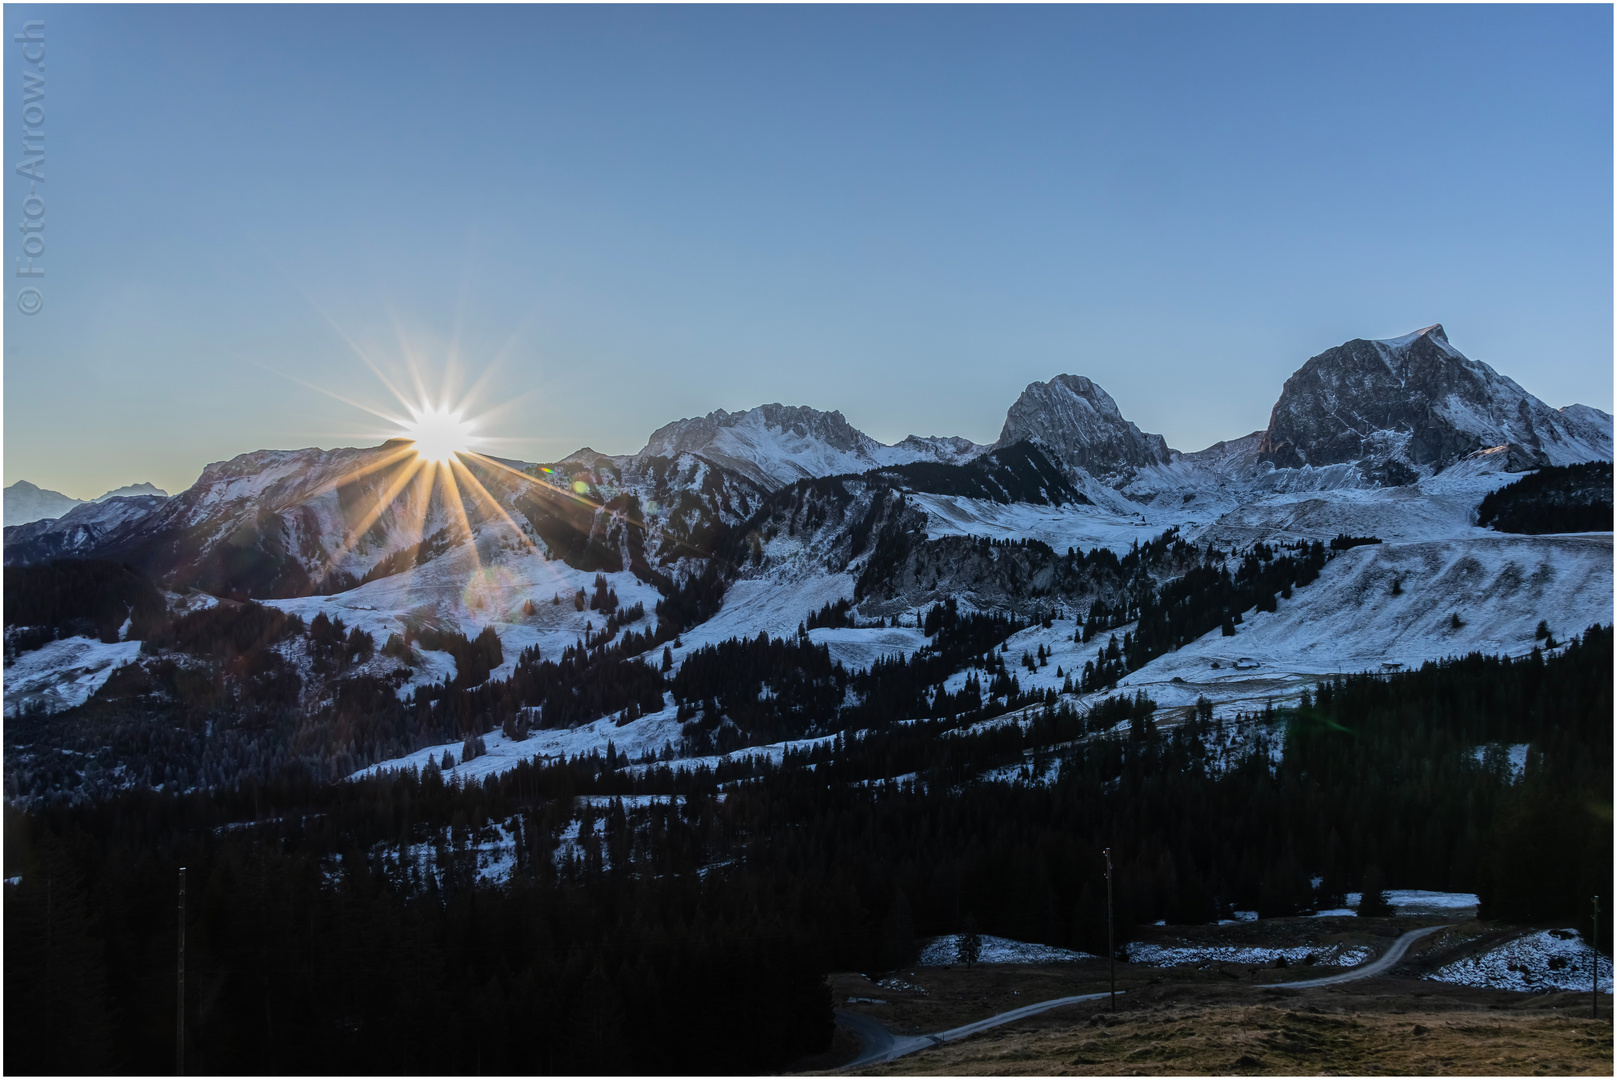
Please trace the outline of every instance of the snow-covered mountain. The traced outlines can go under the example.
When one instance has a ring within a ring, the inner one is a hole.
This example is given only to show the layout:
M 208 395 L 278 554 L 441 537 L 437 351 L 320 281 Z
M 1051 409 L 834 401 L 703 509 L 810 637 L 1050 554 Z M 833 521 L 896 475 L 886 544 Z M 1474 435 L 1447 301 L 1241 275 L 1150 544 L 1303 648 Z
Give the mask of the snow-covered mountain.
M 1355 339 L 1315 356 L 1287 380 L 1258 450 L 1259 460 L 1283 468 L 1350 464 L 1378 483 L 1401 484 L 1442 469 L 1475 451 L 1496 446 L 1514 446 L 1532 463 L 1562 465 L 1612 457 L 1612 417 L 1587 405 L 1553 409 L 1484 363 L 1467 358 L 1449 342 L 1442 325 L 1435 325 L 1389 341 Z
M 131 496 L 168 496 L 165 492 L 148 482 L 124 486 L 107 492 L 92 500 L 78 500 L 56 491 L 40 488 L 26 481 L 18 481 L 4 489 L 4 525 L 8 527 L 62 517 L 77 507 L 90 503 L 99 503 L 109 499 Z
M 167 495 L 160 492 L 155 494 L 109 495 L 93 501 L 79 503 L 60 517 L 38 519 L 19 526 L 5 526 L 5 558 L 7 563 L 33 563 L 55 558 L 88 554 L 96 551 L 110 534 L 121 527 L 148 517 L 167 501 Z
M 674 457 L 682 453 L 695 454 L 772 489 L 804 478 L 863 472 L 873 468 L 925 461 L 959 464 L 988 449 L 959 437 L 908 437 L 894 446 L 885 445 L 848 424 L 839 411 L 824 412 L 804 406 L 785 406 L 775 403 L 733 413 L 720 409 L 701 417 L 678 420 L 655 431 L 636 458 Z

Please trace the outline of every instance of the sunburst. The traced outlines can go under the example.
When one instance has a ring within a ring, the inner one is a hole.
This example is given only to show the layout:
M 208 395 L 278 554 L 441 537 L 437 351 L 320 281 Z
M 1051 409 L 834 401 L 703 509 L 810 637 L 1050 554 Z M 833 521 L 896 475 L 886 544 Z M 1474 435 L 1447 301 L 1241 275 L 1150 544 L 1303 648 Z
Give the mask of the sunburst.
M 446 465 L 458 455 L 471 452 L 477 439 L 475 434 L 476 422 L 465 418 L 462 412 L 444 405 L 409 406 L 410 419 L 402 425 L 402 433 L 413 445 L 416 455 L 423 461 Z
M 373 415 L 387 425 L 386 430 L 367 433 L 384 441 L 377 451 L 322 485 L 323 492 L 349 487 L 370 476 L 373 494 L 356 517 L 348 510 L 343 544 L 328 554 L 317 584 L 333 575 L 366 534 L 393 508 L 398 526 L 419 546 L 434 523 L 431 508 L 435 498 L 446 513 L 452 540 L 467 541 L 478 535 L 472 519 L 509 531 L 521 549 L 538 550 L 538 544 L 488 488 L 495 478 L 522 484 L 528 493 L 543 500 L 599 508 L 587 494 L 520 470 L 482 451 L 492 444 L 509 441 L 489 433 L 499 408 L 479 410 L 478 400 L 490 387 L 498 357 L 467 392 L 456 396 L 451 389 L 459 382 L 453 352 L 444 364 L 438 394 L 429 393 L 416 348 L 401 349 L 414 394 L 407 394 L 346 334 L 342 335 L 396 401 L 396 407 L 376 406 L 315 386 L 310 387 Z M 464 545 L 475 563 L 474 575 L 484 570 L 476 542 Z

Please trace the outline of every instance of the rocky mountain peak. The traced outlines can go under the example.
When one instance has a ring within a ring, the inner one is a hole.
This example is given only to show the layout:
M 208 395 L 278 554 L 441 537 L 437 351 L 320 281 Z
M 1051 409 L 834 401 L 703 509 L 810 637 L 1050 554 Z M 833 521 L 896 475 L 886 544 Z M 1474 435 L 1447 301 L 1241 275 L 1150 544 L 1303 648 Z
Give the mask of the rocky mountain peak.
M 1486 364 L 1468 358 L 1452 345 L 1440 323 L 1400 337 L 1380 340 L 1354 339 L 1311 358 L 1287 380 L 1259 447 L 1258 460 L 1283 468 L 1357 463 L 1374 482 L 1401 484 L 1443 468 L 1479 449 L 1515 443 L 1544 464 L 1563 464 L 1612 457 L 1611 427 L 1582 406 L 1556 411 Z
M 1081 469 L 1100 479 L 1124 483 L 1137 469 L 1170 462 L 1170 452 L 1162 436 L 1143 432 L 1123 417 L 1112 396 L 1086 376 L 1061 374 L 1048 381 L 1029 384 L 1009 410 L 996 449 L 1029 439 L 1039 441 L 1047 453 L 1069 469 Z

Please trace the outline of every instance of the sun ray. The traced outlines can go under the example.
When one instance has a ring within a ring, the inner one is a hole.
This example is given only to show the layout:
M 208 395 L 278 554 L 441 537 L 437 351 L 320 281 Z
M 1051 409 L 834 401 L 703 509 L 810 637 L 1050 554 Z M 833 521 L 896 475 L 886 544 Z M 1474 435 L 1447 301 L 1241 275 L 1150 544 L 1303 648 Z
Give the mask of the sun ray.
M 477 550 L 476 537 L 465 509 L 463 499 L 451 468 L 445 463 L 442 468 L 443 487 L 446 491 L 446 509 L 451 509 L 453 514 L 457 516 L 466 536 L 473 561 L 478 571 L 482 570 L 481 557 Z
M 319 580 L 323 581 L 337 570 L 338 561 L 356 547 L 364 535 L 385 512 L 401 492 L 422 468 L 424 463 L 418 459 L 406 463 L 399 476 L 388 482 L 388 486 L 378 494 L 374 504 L 360 521 L 350 529 L 345 529 L 346 535 L 342 547 L 331 556 Z
M 424 462 L 415 475 L 415 489 L 412 497 L 407 497 L 404 509 L 405 516 L 401 521 L 401 532 L 415 534 L 417 556 L 425 542 L 431 509 L 431 499 L 438 467 L 434 462 Z
M 368 475 L 409 459 L 416 454 L 412 446 L 401 446 L 372 461 L 345 471 L 315 490 L 312 494 L 319 495 L 354 482 Z
M 465 479 L 472 487 L 474 500 L 479 498 L 506 522 L 517 535 L 521 542 L 531 548 L 535 546 L 532 540 L 499 503 L 481 482 L 459 458 L 452 458 L 449 463 L 450 467 L 465 474 Z

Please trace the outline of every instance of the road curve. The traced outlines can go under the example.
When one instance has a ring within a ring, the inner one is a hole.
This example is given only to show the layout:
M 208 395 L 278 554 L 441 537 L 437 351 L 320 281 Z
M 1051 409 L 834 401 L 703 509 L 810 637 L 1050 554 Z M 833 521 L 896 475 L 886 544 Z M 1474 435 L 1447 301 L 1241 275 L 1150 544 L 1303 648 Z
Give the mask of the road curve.
M 1371 962 L 1339 974 L 1302 981 L 1265 984 L 1269 988 L 1299 989 L 1334 985 L 1379 975 L 1389 970 L 1401 961 L 1411 944 L 1417 940 L 1438 930 L 1445 929 L 1449 923 L 1406 932 L 1394 941 L 1382 956 Z
M 845 1009 L 836 1009 L 836 1020 L 860 1037 L 862 1048 L 860 1056 L 840 1068 L 849 1069 L 883 1063 L 919 1050 L 949 1042 L 1058 1007 L 1108 997 L 1107 991 L 1059 998 L 1031 1004 L 933 1035 L 913 1036 L 896 1036 L 874 1018 Z M 1404 933 L 1376 960 L 1336 975 L 1297 982 L 1261 984 L 1266 989 L 1302 989 L 1340 984 L 1380 975 L 1397 965 L 1415 941 L 1450 925 L 1441 924 Z
M 1108 991 L 1057 998 L 1035 1003 L 935 1034 L 916 1036 L 896 1036 L 873 1018 L 847 1010 L 836 1009 L 837 1021 L 854 1032 L 862 1041 L 863 1047 L 860 1056 L 840 1068 L 847 1069 L 883 1063 L 919 1050 L 963 1038 L 1000 1025 L 1013 1022 L 1054 1008 L 1107 997 Z

